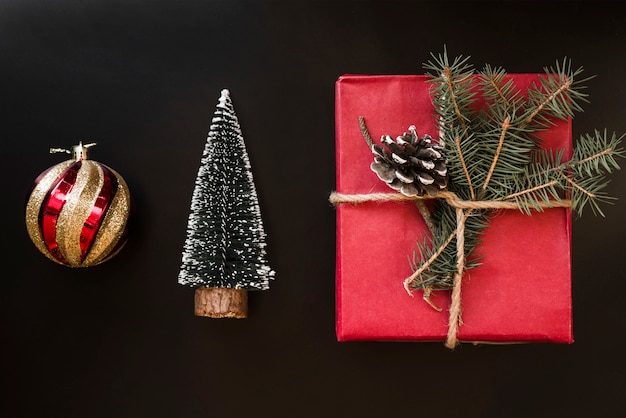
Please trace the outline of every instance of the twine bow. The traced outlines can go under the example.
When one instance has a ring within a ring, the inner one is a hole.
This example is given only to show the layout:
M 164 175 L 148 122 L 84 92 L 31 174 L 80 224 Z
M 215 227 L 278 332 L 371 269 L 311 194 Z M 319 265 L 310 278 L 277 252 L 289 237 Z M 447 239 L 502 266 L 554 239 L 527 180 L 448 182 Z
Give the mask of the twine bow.
M 454 192 L 445 191 L 433 196 L 408 196 L 398 193 L 346 194 L 334 192 L 330 194 L 329 201 L 335 206 L 342 203 L 355 204 L 367 202 L 404 201 L 434 199 L 443 199 L 446 203 L 455 208 L 457 224 L 456 230 L 449 236 L 441 247 L 410 276 L 404 280 L 404 286 L 408 293 L 412 296 L 410 284 L 418 278 L 437 258 L 448 244 L 456 237 L 457 269 L 454 277 L 449 314 L 448 331 L 445 346 L 453 350 L 458 343 L 458 328 L 462 325 L 461 312 L 461 286 L 465 262 L 464 238 L 465 232 L 465 222 L 473 210 L 482 209 L 521 209 L 520 204 L 509 200 L 516 198 L 517 194 L 510 195 L 502 199 L 481 201 L 475 200 L 462 200 Z M 572 208 L 571 200 L 562 200 L 552 200 L 539 204 L 540 208 Z

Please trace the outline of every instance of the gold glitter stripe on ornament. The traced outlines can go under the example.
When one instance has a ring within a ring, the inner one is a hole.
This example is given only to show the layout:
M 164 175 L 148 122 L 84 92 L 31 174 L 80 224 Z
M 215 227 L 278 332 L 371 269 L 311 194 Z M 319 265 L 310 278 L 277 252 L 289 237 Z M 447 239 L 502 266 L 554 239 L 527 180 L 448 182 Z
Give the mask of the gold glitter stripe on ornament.
M 122 249 L 124 242 L 120 247 L 116 249 L 125 232 L 130 212 L 130 206 L 131 206 L 129 189 L 123 178 L 114 170 L 106 166 L 112 173 L 116 177 L 118 184 L 117 192 L 113 198 L 93 242 L 92 246 L 83 263 L 86 266 L 91 266 L 99 264 L 115 256 Z
M 102 170 L 97 163 L 89 160 L 83 160 L 74 185 L 67 197 L 66 202 L 61 211 L 58 218 L 56 232 L 60 252 L 72 267 L 77 267 L 82 266 L 81 257 L 80 239 L 83 226 L 86 220 L 90 214 L 102 187 L 104 182 L 104 176 Z
M 68 160 L 51 167 L 47 173 L 43 176 L 35 186 L 29 197 L 26 207 L 25 221 L 28 234 L 38 250 L 51 260 L 59 264 L 63 264 L 50 253 L 43 239 L 39 223 L 39 215 L 43 202 L 46 197 L 49 190 L 58 179 L 59 177 L 74 161 Z

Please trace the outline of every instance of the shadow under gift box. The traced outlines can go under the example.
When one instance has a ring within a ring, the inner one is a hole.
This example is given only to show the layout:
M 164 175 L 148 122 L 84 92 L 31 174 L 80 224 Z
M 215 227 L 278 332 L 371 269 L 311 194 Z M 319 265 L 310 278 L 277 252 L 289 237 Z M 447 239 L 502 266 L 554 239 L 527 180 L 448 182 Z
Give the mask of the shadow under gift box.
M 459 341 L 496 343 L 537 342 L 572 343 L 571 270 L 571 210 L 556 208 L 525 215 L 516 210 L 502 210 L 493 216 L 476 250 L 482 265 L 465 272 L 462 284 L 462 325 L 458 332 Z M 337 206 L 336 313 L 337 341 L 377 340 L 382 341 L 444 341 L 447 335 L 450 292 L 436 291 L 431 299 L 443 312 L 438 312 L 423 301 L 421 291 L 409 297 L 402 283 L 412 272 L 408 261 L 417 245 L 429 232 L 414 202 L 398 202 L 342 204 Z M 383 134 L 398 136 L 407 131 L 410 125 L 415 125 L 419 136 L 428 134 L 437 139 L 436 115 L 429 92 L 431 85 L 425 76 L 375 76 L 343 75 L 336 83 L 336 185 L 337 193 L 352 194 L 382 192 L 393 192 L 369 167 L 374 158 L 360 131 L 358 117 L 362 115 L 375 142 Z M 571 121 L 558 121 L 549 130 L 539 134 L 544 148 L 565 149 L 565 158 L 572 156 Z M 511 74 L 519 90 L 524 91 L 541 76 L 535 74 Z

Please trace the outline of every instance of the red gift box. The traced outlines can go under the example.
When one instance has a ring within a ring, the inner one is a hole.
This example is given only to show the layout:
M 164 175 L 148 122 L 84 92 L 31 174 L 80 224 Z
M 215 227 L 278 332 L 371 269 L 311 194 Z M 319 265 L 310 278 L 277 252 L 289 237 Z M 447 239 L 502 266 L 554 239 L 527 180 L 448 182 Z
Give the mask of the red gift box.
M 515 210 L 502 210 L 493 217 L 476 251 L 481 257 L 481 266 L 466 272 L 462 282 L 462 325 L 457 332 L 459 341 L 503 343 L 510 342 L 573 342 L 571 295 L 571 210 L 562 208 L 553 208 L 527 215 Z M 447 332 L 450 291 L 434 292 L 431 300 L 444 311 L 438 312 L 422 300 L 420 291 L 410 298 L 403 286 L 403 280 L 412 273 L 408 259 L 428 230 L 413 202 L 367 202 L 356 204 L 339 204 L 337 209 L 336 314 L 336 332 L 338 341 L 378 340 L 445 340 Z M 426 76 L 368 76 L 344 75 L 336 82 L 336 138 L 337 192 L 347 194 L 394 192 L 369 169 L 373 156 L 360 131 L 358 119 L 362 115 L 374 140 L 386 133 L 394 137 L 407 131 L 410 125 L 415 125 L 419 136 L 426 134 L 438 139 L 435 113 Z M 566 158 L 571 154 L 571 122 L 556 122 L 555 126 L 541 134 L 542 147 L 564 149 Z M 512 75 L 517 86 L 523 91 L 540 76 L 537 74 Z

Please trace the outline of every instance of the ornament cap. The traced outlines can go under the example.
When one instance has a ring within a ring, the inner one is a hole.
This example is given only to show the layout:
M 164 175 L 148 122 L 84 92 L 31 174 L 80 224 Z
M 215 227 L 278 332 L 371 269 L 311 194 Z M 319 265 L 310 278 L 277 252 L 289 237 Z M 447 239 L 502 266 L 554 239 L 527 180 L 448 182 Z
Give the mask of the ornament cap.
M 73 146 L 70 150 L 59 148 L 50 148 L 50 153 L 57 153 L 62 152 L 72 154 L 73 159 L 76 161 L 88 160 L 88 148 L 96 145 L 96 143 L 92 143 L 83 145 L 81 140 L 78 145 Z

